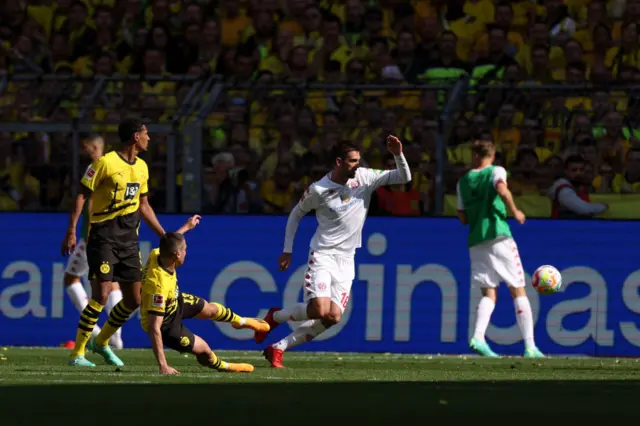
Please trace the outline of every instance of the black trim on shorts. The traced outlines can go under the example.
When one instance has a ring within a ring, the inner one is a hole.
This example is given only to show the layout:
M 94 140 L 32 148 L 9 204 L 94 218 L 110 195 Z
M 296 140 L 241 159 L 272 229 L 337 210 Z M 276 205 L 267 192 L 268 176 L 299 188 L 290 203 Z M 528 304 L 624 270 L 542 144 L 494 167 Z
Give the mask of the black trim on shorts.
M 151 315 L 163 317 L 165 316 L 165 314 L 164 312 L 160 312 L 151 310 L 148 310 L 147 314 Z

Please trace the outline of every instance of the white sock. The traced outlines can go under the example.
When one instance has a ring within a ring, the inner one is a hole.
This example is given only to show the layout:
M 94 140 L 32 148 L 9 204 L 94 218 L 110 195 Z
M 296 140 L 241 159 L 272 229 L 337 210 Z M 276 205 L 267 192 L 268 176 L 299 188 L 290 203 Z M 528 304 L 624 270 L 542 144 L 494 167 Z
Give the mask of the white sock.
M 88 304 L 88 296 L 81 282 L 75 282 L 65 288 L 75 308 L 81 313 Z
M 490 322 L 490 319 L 495 307 L 495 302 L 491 298 L 487 297 L 483 297 L 478 304 L 477 309 L 476 321 L 474 333 L 474 338 L 481 342 L 485 342 L 485 334 L 487 329 Z
M 109 315 L 111 311 L 115 306 L 115 305 L 121 301 L 123 297 L 122 292 L 122 291 L 118 289 L 119 290 L 113 290 L 109 295 L 106 303 L 104 309 L 107 315 Z
M 303 321 L 309 319 L 307 315 L 307 304 L 303 303 L 299 303 L 290 306 L 274 313 L 273 317 L 276 322 L 280 323 L 291 320 L 294 321 Z
M 531 305 L 527 297 L 525 296 L 520 296 L 514 299 L 514 304 L 517 322 L 524 340 L 526 347 L 535 347 L 534 336 L 534 329 Z
M 297 346 L 314 338 L 327 329 L 322 323 L 321 320 L 308 320 L 303 323 L 290 334 L 272 346 L 276 349 L 283 350 Z

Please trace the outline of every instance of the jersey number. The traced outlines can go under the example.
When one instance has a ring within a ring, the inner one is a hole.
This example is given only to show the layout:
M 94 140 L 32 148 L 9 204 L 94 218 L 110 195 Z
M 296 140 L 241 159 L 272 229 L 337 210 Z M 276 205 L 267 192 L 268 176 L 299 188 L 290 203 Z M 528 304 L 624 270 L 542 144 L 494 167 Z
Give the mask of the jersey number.
M 138 183 L 127 183 L 126 186 L 124 194 L 123 201 L 126 201 L 134 199 L 138 192 L 140 188 L 140 184 Z
M 345 292 L 344 291 L 341 295 L 341 299 L 340 302 L 342 306 L 343 309 L 346 309 L 346 307 L 350 298 L 349 294 Z

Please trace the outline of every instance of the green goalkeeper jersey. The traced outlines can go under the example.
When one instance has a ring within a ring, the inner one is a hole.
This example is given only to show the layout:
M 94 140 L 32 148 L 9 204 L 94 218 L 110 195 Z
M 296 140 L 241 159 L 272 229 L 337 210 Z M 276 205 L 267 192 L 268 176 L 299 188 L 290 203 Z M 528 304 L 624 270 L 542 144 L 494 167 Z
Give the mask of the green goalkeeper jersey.
M 502 236 L 507 237 L 512 237 L 509 225 L 506 221 L 507 217 L 506 206 L 497 192 L 496 185 L 501 181 L 506 183 L 507 176 L 506 171 L 503 167 L 490 165 L 481 169 L 468 171 L 460 180 L 457 187 L 458 209 L 465 212 L 469 227 L 468 246 L 472 247 L 485 242 L 490 241 Z

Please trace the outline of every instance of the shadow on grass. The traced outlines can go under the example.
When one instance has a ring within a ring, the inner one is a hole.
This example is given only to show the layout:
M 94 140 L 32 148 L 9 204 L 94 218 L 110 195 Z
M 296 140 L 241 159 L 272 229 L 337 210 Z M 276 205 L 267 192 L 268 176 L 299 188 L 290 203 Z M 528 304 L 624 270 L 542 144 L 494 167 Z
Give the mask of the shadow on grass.
M 97 385 L 13 386 L 0 387 L 0 424 L 8 426 L 47 424 L 52 425 L 110 425 L 149 424 L 191 426 L 202 424 L 214 426 L 228 421 L 230 426 L 251 425 L 272 425 L 348 424 L 355 426 L 357 421 L 372 424 L 429 424 L 429 420 L 446 420 L 445 425 L 454 421 L 478 421 L 480 414 L 492 414 L 486 421 L 496 421 L 496 416 L 513 424 L 537 418 L 560 421 L 558 415 L 571 414 L 570 421 L 619 418 L 623 415 L 640 412 L 640 381 L 483 381 L 479 382 L 389 382 L 249 383 L 128 385 L 101 384 Z

